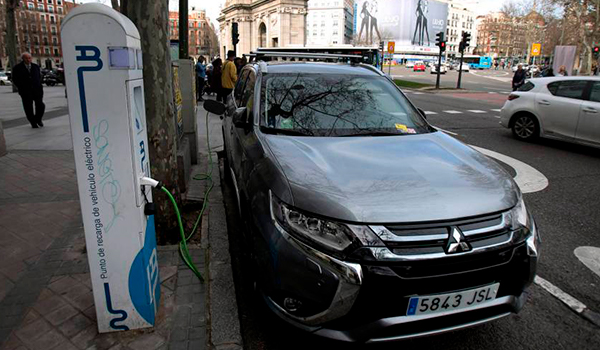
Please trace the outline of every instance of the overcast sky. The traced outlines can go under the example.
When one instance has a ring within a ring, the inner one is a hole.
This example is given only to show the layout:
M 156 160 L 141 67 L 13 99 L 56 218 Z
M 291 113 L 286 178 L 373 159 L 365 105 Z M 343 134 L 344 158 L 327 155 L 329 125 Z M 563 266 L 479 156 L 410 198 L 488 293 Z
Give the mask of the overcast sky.
M 220 10 L 224 4 L 226 0 L 188 0 L 189 6 L 198 9 L 205 9 L 208 16 L 215 25 L 218 29 L 218 23 L 216 19 L 219 15 Z M 499 10 L 502 4 L 505 0 L 465 0 L 461 3 L 468 4 L 479 4 L 472 7 L 477 10 L 477 14 L 485 14 L 489 12 Z M 74 0 L 78 3 L 97 2 L 104 3 L 110 6 L 111 0 Z M 178 10 L 179 0 L 170 0 L 169 2 L 171 10 Z

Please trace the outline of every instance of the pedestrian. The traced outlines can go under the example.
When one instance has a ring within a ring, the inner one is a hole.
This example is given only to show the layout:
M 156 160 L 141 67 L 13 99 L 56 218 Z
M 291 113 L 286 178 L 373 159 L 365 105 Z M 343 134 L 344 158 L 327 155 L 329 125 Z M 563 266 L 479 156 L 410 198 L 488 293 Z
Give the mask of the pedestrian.
M 563 65 L 559 67 L 559 70 L 558 75 L 561 76 L 568 76 L 567 69 L 566 71 L 566 66 Z
M 42 78 L 40 68 L 37 64 L 32 63 L 32 57 L 30 53 L 26 52 L 21 55 L 22 61 L 12 68 L 12 80 L 15 85 L 22 100 L 23 107 L 27 118 L 33 128 L 44 127 L 42 119 L 45 109 L 45 105 L 43 102 L 43 95 Z M 34 103 L 35 105 L 35 115 L 34 112 Z
M 552 67 L 548 67 L 545 71 L 544 77 L 553 77 L 555 76 L 553 72 L 553 68 Z
M 240 60 L 239 63 L 239 67 L 236 63 L 236 67 L 238 71 L 238 79 L 241 74 L 242 69 L 248 62 L 247 63 L 247 59 L 244 55 Z
M 203 101 L 203 92 L 205 84 L 206 76 L 206 67 L 204 64 L 205 60 L 203 56 L 199 56 L 198 58 L 198 62 L 196 64 L 196 89 L 197 101 Z
M 210 82 L 211 90 L 217 94 L 217 101 L 224 102 L 222 87 L 222 62 L 221 58 L 216 58 L 212 63 L 213 66 L 211 80 Z
M 512 85 L 513 91 L 515 91 L 521 86 L 525 83 L 526 73 L 522 66 L 522 64 L 518 64 L 517 69 L 513 77 L 512 81 Z
M 235 56 L 235 52 L 230 49 L 227 53 L 227 59 L 224 64 L 222 71 L 222 80 L 221 78 L 222 87 L 224 102 L 227 102 L 227 98 L 233 90 L 237 81 L 237 70 L 236 65 L 234 62 Z
M 498 61 L 495 61 L 494 66 L 495 66 L 495 70 L 499 70 L 498 69 L 499 64 Z

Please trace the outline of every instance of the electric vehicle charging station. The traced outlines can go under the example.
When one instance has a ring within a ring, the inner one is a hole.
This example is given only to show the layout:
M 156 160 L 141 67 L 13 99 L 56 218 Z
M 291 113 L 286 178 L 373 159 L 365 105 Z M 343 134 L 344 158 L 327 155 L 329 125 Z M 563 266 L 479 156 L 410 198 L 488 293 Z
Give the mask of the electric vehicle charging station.
M 147 148 L 147 135 L 144 100 L 140 35 L 136 27 L 128 18 L 105 5 L 91 3 L 77 6 L 64 19 L 61 31 L 71 130 L 85 236 L 99 331 L 104 332 L 150 327 L 154 325 L 160 298 L 160 288 L 153 212 L 148 204 L 153 202 L 150 185 L 156 186 L 157 182 L 151 179 Z

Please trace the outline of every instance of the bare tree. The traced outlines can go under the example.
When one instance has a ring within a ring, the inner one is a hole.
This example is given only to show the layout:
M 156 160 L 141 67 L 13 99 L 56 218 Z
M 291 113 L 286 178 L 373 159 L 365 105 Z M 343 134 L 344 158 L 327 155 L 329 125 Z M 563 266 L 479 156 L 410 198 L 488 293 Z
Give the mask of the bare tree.
M 17 48 L 16 37 L 17 33 L 16 26 L 16 19 L 15 12 L 19 5 L 19 0 L 6 0 L 6 47 L 8 58 L 8 66 L 12 69 L 17 63 Z M 12 84 L 12 91 L 17 92 L 16 84 Z
M 180 191 L 177 181 L 178 176 L 177 155 L 177 140 L 173 100 L 170 51 L 169 46 L 168 17 L 168 2 L 160 0 L 132 0 L 121 2 L 121 8 L 126 10 L 125 15 L 131 19 L 138 29 L 140 34 L 143 54 L 143 70 L 145 101 L 148 132 L 149 150 L 152 176 L 162 182 L 174 195 L 177 201 L 181 201 Z M 158 190 L 153 193 L 159 214 L 156 218 L 157 236 L 159 242 L 169 241 L 168 233 L 177 227 L 176 215 L 167 197 L 162 191 Z

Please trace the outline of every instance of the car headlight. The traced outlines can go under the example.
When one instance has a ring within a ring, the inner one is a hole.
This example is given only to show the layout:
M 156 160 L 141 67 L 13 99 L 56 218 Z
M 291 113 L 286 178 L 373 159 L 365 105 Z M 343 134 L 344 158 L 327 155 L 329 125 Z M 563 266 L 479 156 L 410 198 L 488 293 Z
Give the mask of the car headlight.
M 301 241 L 317 249 L 325 252 L 342 259 L 355 250 L 360 247 L 367 246 L 384 246 L 383 242 L 366 226 L 346 224 L 317 217 L 316 215 L 303 212 L 286 204 L 270 192 L 271 202 L 271 211 L 273 219 L 280 225 L 290 234 Z
M 526 240 L 529 247 L 534 247 L 535 253 L 536 255 L 539 248 L 540 240 L 539 232 L 537 230 L 533 219 L 527 210 L 522 196 L 515 207 L 510 212 L 512 227 L 515 233 L 515 241 L 520 242 Z

